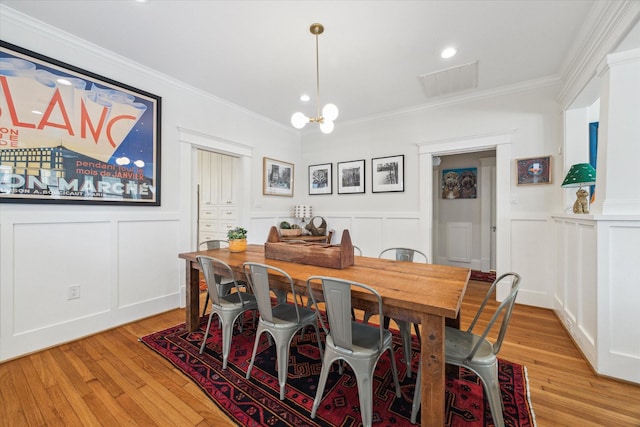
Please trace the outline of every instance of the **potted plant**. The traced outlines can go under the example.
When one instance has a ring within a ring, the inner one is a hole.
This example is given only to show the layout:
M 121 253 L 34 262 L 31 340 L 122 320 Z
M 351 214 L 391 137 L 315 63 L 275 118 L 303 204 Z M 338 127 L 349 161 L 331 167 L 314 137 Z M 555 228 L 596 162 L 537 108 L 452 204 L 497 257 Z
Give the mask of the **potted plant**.
M 239 226 L 231 229 L 227 232 L 227 236 L 229 241 L 229 248 L 230 252 L 242 252 L 246 250 L 247 246 L 246 235 L 247 237 L 247 230 Z

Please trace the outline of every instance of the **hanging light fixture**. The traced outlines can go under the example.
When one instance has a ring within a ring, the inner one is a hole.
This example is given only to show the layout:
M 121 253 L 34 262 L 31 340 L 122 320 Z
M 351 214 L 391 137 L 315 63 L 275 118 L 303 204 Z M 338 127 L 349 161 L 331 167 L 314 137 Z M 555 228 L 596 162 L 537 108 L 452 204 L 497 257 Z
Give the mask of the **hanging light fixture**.
M 317 84 L 317 113 L 316 117 L 308 117 L 300 112 L 293 114 L 291 121 L 292 125 L 297 129 L 301 129 L 309 122 L 315 122 L 320 124 L 320 129 L 323 133 L 328 134 L 332 132 L 334 128 L 334 120 L 337 119 L 339 112 L 336 105 L 330 103 L 325 105 L 322 110 L 322 114 L 320 114 L 320 90 L 319 67 L 318 42 L 318 35 L 323 33 L 324 29 L 323 24 L 315 23 L 310 26 L 310 31 L 316 38 L 316 62 Z

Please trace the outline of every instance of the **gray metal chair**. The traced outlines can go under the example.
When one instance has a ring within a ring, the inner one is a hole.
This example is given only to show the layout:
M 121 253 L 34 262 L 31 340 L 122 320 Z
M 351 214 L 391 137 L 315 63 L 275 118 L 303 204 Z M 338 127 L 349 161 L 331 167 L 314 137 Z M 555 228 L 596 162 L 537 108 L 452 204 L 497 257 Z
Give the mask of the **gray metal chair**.
M 278 378 L 280 389 L 280 399 L 284 401 L 286 380 L 288 375 L 289 348 L 293 337 L 297 331 L 310 325 L 315 328 L 321 357 L 323 352 L 316 315 L 315 311 L 306 308 L 298 304 L 293 279 L 284 271 L 275 267 L 258 263 L 248 262 L 242 265 L 250 286 L 256 297 L 260 316 L 250 364 L 247 371 L 246 378 L 250 378 L 261 334 L 265 331 L 272 337 L 276 347 Z M 269 273 L 279 276 L 280 280 L 287 282 L 293 295 L 293 303 L 281 302 L 272 297 L 272 290 L 270 284 Z
M 482 381 L 489 404 L 493 420 L 496 427 L 504 426 L 503 412 L 504 408 L 498 380 L 498 367 L 497 356 L 499 352 L 507 330 L 519 288 L 520 276 L 516 273 L 505 273 L 497 278 L 490 287 L 473 320 L 466 331 L 450 327 L 445 327 L 445 359 L 446 363 L 467 368 L 476 373 Z M 499 282 L 510 282 L 510 291 L 506 298 L 502 301 L 480 334 L 472 333 L 483 313 L 486 305 Z M 417 377 L 412 407 L 411 422 L 416 423 L 417 413 L 420 407 L 421 393 L 421 374 L 419 369 Z M 499 319 L 501 319 L 499 332 L 494 342 L 488 341 L 488 335 Z
M 344 361 L 350 365 L 356 377 L 363 426 L 368 427 L 372 425 L 373 403 L 373 375 L 377 362 L 386 349 L 391 361 L 396 397 L 400 397 L 401 393 L 392 345 L 392 335 L 390 331 L 384 328 L 382 324 L 375 326 L 352 321 L 351 316 L 351 294 L 352 286 L 369 292 L 377 299 L 379 314 L 383 313 L 382 299 L 376 290 L 364 284 L 344 281 L 340 279 L 322 276 L 310 276 L 307 281 L 308 292 L 317 311 L 317 302 L 312 291 L 312 282 L 321 282 L 329 327 L 323 321 L 322 316 L 318 316 L 326 335 L 325 351 L 318 386 L 311 413 L 311 418 L 315 418 L 318 407 L 321 401 L 329 371 L 334 361 Z M 339 362 L 339 372 L 342 373 L 342 364 Z
M 353 244 L 354 254 L 354 255 L 358 256 L 362 256 L 362 251 L 358 246 L 354 245 Z
M 218 315 L 222 329 L 222 341 L 223 369 L 226 369 L 231 343 L 233 332 L 233 325 L 238 318 L 245 312 L 249 310 L 256 310 L 258 307 L 255 297 L 248 293 L 240 291 L 240 288 L 233 272 L 229 265 L 222 261 L 212 257 L 199 255 L 196 258 L 202 270 L 207 284 L 208 294 L 211 298 L 212 306 L 207 325 L 200 350 L 200 354 L 203 354 L 214 313 Z M 236 292 L 220 295 L 218 291 L 220 283 L 231 283 L 235 287 Z
M 201 242 L 198 249 L 203 249 L 210 250 L 219 249 L 223 247 L 228 247 L 228 241 L 224 240 L 216 240 L 215 239 Z M 224 281 L 217 285 L 219 295 L 226 295 L 233 289 L 234 285 L 232 281 Z M 202 317 L 206 314 L 207 307 L 210 300 L 209 294 L 207 293 L 205 301 L 203 308 Z M 243 283 L 238 283 L 242 286 L 246 285 Z
M 386 248 L 379 254 L 379 258 L 389 259 L 389 256 L 398 261 L 409 262 L 421 262 L 428 263 L 428 257 L 422 252 L 415 249 L 400 247 Z M 405 361 L 407 368 L 407 376 L 409 379 L 412 375 L 411 366 L 411 327 L 410 323 L 406 321 L 393 319 L 398 326 L 403 343 L 403 349 L 405 357 Z M 370 316 L 377 313 L 366 311 L 363 320 L 365 323 L 369 321 Z M 381 321 L 387 329 L 389 326 L 389 318 L 381 317 Z M 413 324 L 418 340 L 420 340 L 420 332 L 418 324 Z

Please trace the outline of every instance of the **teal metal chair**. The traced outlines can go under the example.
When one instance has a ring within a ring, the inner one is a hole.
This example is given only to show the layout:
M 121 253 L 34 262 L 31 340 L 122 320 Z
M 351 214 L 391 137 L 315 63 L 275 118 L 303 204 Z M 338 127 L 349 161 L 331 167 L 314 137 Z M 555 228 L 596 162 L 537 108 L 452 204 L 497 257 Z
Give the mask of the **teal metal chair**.
M 307 326 L 313 326 L 316 332 L 321 358 L 323 353 L 319 330 L 315 311 L 307 308 L 298 303 L 293 279 L 284 270 L 271 266 L 258 263 L 248 262 L 242 265 L 250 287 L 256 297 L 260 315 L 250 364 L 245 378 L 250 379 L 251 373 L 254 363 L 257 349 L 261 335 L 266 332 L 272 337 L 276 347 L 278 378 L 280 389 L 280 399 L 285 400 L 285 388 L 288 371 L 289 348 L 292 340 L 297 331 L 303 329 Z M 269 273 L 277 276 L 289 284 L 290 291 L 293 295 L 293 303 L 282 302 L 277 299 L 275 289 L 270 286 Z
M 214 314 L 218 315 L 222 329 L 222 341 L 223 369 L 226 369 L 231 343 L 233 332 L 233 325 L 238 318 L 245 312 L 251 310 L 256 310 L 258 307 L 255 297 L 248 293 L 242 292 L 233 272 L 229 265 L 222 261 L 212 257 L 204 256 L 201 255 L 196 257 L 204 275 L 207 284 L 208 294 L 211 298 L 211 310 L 200 350 L 200 355 L 204 352 L 208 335 Z M 221 283 L 231 283 L 236 291 L 224 295 L 220 295 L 218 290 Z
M 478 375 L 482 381 L 489 404 L 493 420 L 496 427 L 504 427 L 504 407 L 498 381 L 498 364 L 497 357 L 504 339 L 519 289 L 520 277 L 517 273 L 504 273 L 493 282 L 468 329 L 464 331 L 450 327 L 445 327 L 445 363 L 469 369 Z M 510 284 L 510 291 L 506 298 L 502 301 L 479 335 L 474 333 L 474 329 L 483 316 L 484 310 L 497 285 L 503 281 Z M 421 373 L 419 368 L 412 406 L 411 421 L 415 425 L 421 399 Z M 501 318 L 500 327 L 495 342 L 488 341 L 488 334 Z
M 373 390 L 372 381 L 375 368 L 380 357 L 386 350 L 391 359 L 392 373 L 394 381 L 396 398 L 401 396 L 396 365 L 392 347 L 392 335 L 390 331 L 384 328 L 382 324 L 375 326 L 353 321 L 351 317 L 351 294 L 352 286 L 369 292 L 377 299 L 379 314 L 383 314 L 382 299 L 376 290 L 364 284 L 349 282 L 335 278 L 319 276 L 313 276 L 307 279 L 308 293 L 317 311 L 317 303 L 310 283 L 321 281 L 328 325 L 323 321 L 322 316 L 317 315 L 326 334 L 325 351 L 318 386 L 311 413 L 311 418 L 315 418 L 318 407 L 322 399 L 329 371 L 333 362 L 337 361 L 343 361 L 350 365 L 356 377 L 363 426 L 368 427 L 372 425 L 373 403 Z M 342 375 L 343 365 L 339 362 L 339 371 Z

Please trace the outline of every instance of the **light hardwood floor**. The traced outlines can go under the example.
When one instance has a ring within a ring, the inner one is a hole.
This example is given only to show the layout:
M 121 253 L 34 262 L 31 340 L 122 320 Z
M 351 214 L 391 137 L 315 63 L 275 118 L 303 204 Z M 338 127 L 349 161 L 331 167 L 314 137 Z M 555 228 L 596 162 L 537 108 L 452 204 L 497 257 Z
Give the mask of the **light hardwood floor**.
M 122 425 L 159 426 L 234 426 L 203 393 L 194 383 L 138 341 L 140 336 L 184 322 L 184 310 L 175 310 L 83 339 L 0 364 L 0 426 L 117 426 Z M 548 310 L 517 304 L 500 357 L 525 365 L 528 370 L 532 402 L 538 426 L 640 426 L 640 386 L 596 376 L 574 345 L 554 314 Z M 486 283 L 471 281 L 462 308 L 462 326 L 467 326 L 488 287 Z

